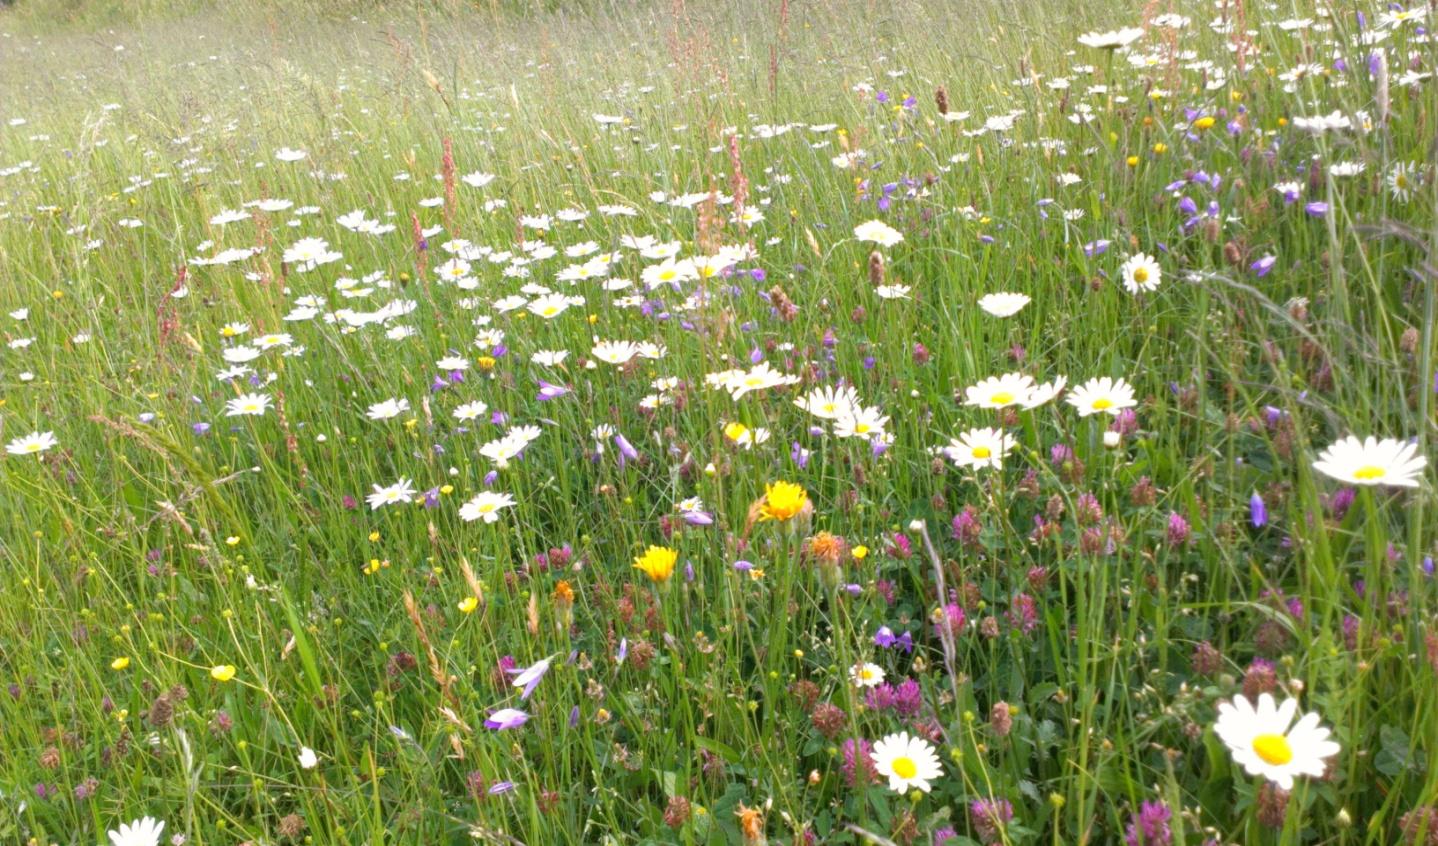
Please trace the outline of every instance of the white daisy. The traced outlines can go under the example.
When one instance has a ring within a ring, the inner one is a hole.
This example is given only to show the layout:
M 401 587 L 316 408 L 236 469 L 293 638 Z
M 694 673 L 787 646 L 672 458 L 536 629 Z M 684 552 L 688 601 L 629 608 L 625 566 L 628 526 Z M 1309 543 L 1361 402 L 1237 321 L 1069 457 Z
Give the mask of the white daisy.
M 134 820 L 128 824 L 121 824 L 118 830 L 112 830 L 108 832 L 108 837 L 112 846 L 158 846 L 165 823 L 147 816 L 141 819 Z
M 978 304 L 985 312 L 993 316 L 1001 318 L 1009 317 L 1017 313 L 1030 302 L 1030 297 L 1020 293 L 1002 292 L 985 295 L 979 299 Z
M 990 428 L 976 428 L 963 433 L 957 438 L 951 439 L 949 445 L 939 450 L 960 469 L 967 467 L 1001 469 L 1003 459 L 1014 444 L 1014 438 L 1001 430 Z
M 890 789 L 901 794 L 913 789 L 929 792 L 932 780 L 942 777 L 943 770 L 934 747 L 926 740 L 902 732 L 887 736 L 875 742 L 872 752 L 876 772 L 888 778 Z
M 879 220 L 870 220 L 855 227 L 853 231 L 856 238 L 860 240 L 879 244 L 884 247 L 891 247 L 904 240 L 902 233 Z
M 1161 269 L 1155 258 L 1143 253 L 1139 253 L 1128 258 L 1120 268 L 1122 282 L 1126 290 L 1131 294 L 1156 290 L 1161 280 Z
M 271 402 L 271 398 L 266 395 L 254 393 L 255 394 L 243 394 L 236 398 L 227 402 L 226 411 L 226 416 L 239 416 L 244 415 L 259 416 L 265 413 Z
M 41 453 L 55 447 L 58 443 L 52 432 L 46 432 L 42 433 L 37 431 L 30 434 L 13 440 L 8 443 L 6 449 L 7 453 L 14 455 L 25 455 Z
M 1122 378 L 1114 380 L 1109 377 L 1098 377 L 1077 387 L 1066 397 L 1066 401 L 1077 409 L 1081 417 L 1103 412 L 1112 415 L 1117 415 L 1124 409 L 1137 405 L 1132 387 Z
M 1321 726 L 1319 714 L 1309 712 L 1294 723 L 1299 703 L 1291 698 L 1278 705 L 1269 693 L 1259 695 L 1257 709 L 1242 694 L 1220 704 L 1214 730 L 1228 747 L 1234 759 L 1251 775 L 1261 775 L 1285 790 L 1292 790 L 1295 775 L 1322 777 L 1327 769 L 1325 759 L 1338 755 L 1341 746 L 1329 739 L 1331 730 Z
M 373 492 L 366 497 L 367 502 L 374 511 L 384 506 L 412 502 L 415 491 L 411 481 L 402 477 L 398 482 L 389 486 L 372 485 Z
M 1381 485 L 1404 487 L 1419 487 L 1419 475 L 1427 465 L 1426 457 L 1417 454 L 1417 445 L 1394 439 L 1379 439 L 1370 436 L 1361 441 L 1356 436 L 1348 436 L 1327 447 L 1313 464 L 1314 468 L 1333 479 L 1351 484 L 1371 486 Z
M 499 510 L 516 505 L 512 496 L 506 493 L 498 493 L 490 491 L 483 491 L 462 505 L 458 514 L 466 523 L 481 519 L 486 523 L 495 523 L 499 518 Z
M 856 687 L 865 688 L 875 687 L 883 682 L 885 678 L 885 671 L 876 664 L 861 662 L 851 667 L 849 672 L 851 681 Z

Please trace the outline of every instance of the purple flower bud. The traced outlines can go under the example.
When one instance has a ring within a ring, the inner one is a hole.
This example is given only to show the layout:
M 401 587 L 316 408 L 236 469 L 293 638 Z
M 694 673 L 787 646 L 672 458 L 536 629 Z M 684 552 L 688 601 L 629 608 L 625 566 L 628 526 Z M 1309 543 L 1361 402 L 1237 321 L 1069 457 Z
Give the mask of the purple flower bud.
M 1315 217 L 1323 217 L 1329 212 L 1330 206 L 1327 202 L 1316 201 L 1305 204 L 1305 212 L 1309 215 Z
M 493 730 L 506 730 L 521 727 L 529 718 L 528 714 L 520 710 L 509 708 L 504 708 L 494 712 L 485 720 L 484 725 Z
M 1251 522 L 1254 527 L 1262 527 L 1266 525 L 1268 521 L 1268 516 L 1265 503 L 1259 493 L 1256 490 L 1252 495 L 1249 502 Z
M 628 440 L 622 434 L 616 433 L 613 437 L 613 441 L 623 457 L 629 460 L 638 460 L 639 454 Z
M 1258 277 L 1263 277 L 1273 268 L 1277 260 L 1275 256 L 1271 255 L 1267 255 L 1250 264 L 1250 269 L 1253 270 Z
M 569 393 L 570 389 L 541 380 L 537 380 L 540 387 L 538 395 L 538 400 L 542 402 L 548 401 L 562 397 Z

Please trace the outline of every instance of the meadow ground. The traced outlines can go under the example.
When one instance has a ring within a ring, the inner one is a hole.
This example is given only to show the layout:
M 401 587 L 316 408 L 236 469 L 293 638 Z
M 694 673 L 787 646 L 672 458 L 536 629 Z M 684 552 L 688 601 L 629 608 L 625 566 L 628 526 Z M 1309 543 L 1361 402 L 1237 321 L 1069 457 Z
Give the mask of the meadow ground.
M 1117 4 L 751 0 L 517 8 L 495 4 L 204 3 L 23 1 L 0 12 L 0 824 L 3 844 L 985 844 L 1438 844 L 1438 532 L 1429 454 L 1435 437 L 1435 54 L 1428 6 L 1248 2 Z

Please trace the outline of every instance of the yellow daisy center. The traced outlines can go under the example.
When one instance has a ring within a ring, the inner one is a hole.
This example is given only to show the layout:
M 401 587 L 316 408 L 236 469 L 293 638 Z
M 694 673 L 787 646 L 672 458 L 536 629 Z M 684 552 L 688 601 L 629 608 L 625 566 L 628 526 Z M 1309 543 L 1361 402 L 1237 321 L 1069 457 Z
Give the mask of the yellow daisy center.
M 973 449 L 972 452 L 973 457 L 979 459 L 986 459 L 992 456 L 992 451 L 987 447 L 980 446 Z
M 992 403 L 999 405 L 1009 404 L 1014 401 L 1014 396 L 1011 392 L 1001 391 L 992 395 L 991 398 Z
M 1353 475 L 1355 479 L 1364 480 L 1368 480 L 1379 479 L 1386 475 L 1386 470 L 1380 466 L 1374 465 L 1366 465 L 1356 470 Z
M 1137 267 L 1133 273 L 1133 278 L 1136 283 L 1145 283 L 1149 277 L 1149 271 L 1143 267 Z
M 1290 762 L 1293 758 L 1293 751 L 1286 737 L 1279 734 L 1263 734 L 1255 737 L 1252 744 L 1254 752 L 1265 762 L 1274 766 L 1281 766 Z
M 1114 403 L 1111 399 L 1105 398 L 1096 399 L 1092 404 L 1093 408 L 1097 410 L 1106 410 L 1112 407 Z
M 917 773 L 917 765 L 911 757 L 905 756 L 899 756 L 893 760 L 891 766 L 895 774 L 904 779 L 910 779 L 915 777 Z

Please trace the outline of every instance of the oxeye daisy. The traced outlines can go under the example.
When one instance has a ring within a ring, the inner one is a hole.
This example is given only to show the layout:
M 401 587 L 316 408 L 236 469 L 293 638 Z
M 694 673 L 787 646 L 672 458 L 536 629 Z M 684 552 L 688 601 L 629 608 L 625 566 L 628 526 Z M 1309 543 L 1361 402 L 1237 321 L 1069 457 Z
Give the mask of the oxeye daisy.
M 9 442 L 6 447 L 7 453 L 14 455 L 28 455 L 41 453 L 55 447 L 58 443 L 52 432 L 46 432 L 42 433 L 37 431 Z
M 1101 412 L 1116 416 L 1124 409 L 1137 405 L 1132 387 L 1122 378 L 1115 380 L 1108 377 L 1098 377 L 1089 381 L 1073 389 L 1066 398 L 1067 402 L 1078 410 L 1080 416 L 1085 417 Z
M 1014 443 L 1012 437 L 998 429 L 988 428 L 978 428 L 969 430 L 951 441 L 948 446 L 941 448 L 940 452 L 961 468 L 967 467 L 1000 469 L 1005 456 Z
M 1420 474 L 1427 465 L 1426 457 L 1417 454 L 1417 445 L 1394 439 L 1380 439 L 1370 436 L 1361 441 L 1356 436 L 1348 436 L 1327 447 L 1313 464 L 1315 469 L 1336 480 L 1357 485 L 1377 486 L 1418 487 Z
M 1009 373 L 1001 376 L 988 378 L 965 390 L 966 397 L 965 404 L 990 409 L 1000 409 L 1011 406 L 1024 404 L 1034 389 L 1034 382 L 1032 378 L 1020 373 Z
M 498 493 L 490 491 L 483 491 L 462 505 L 459 512 L 461 519 L 467 522 L 471 522 L 481 519 L 486 523 L 495 523 L 499 518 L 499 510 L 515 505 L 515 501 L 512 496 L 506 493 Z
M 1161 280 L 1161 269 L 1155 258 L 1143 253 L 1139 253 L 1128 258 L 1120 268 L 1122 282 L 1126 290 L 1132 294 L 1156 290 Z
M 849 673 L 851 682 L 857 687 L 864 688 L 875 687 L 883 682 L 886 674 L 882 668 L 874 664 L 861 662 L 850 668 Z
M 1030 302 L 1030 297 L 1024 294 L 1008 292 L 986 294 L 977 301 L 980 308 L 990 315 L 1001 318 L 1009 317 L 1017 313 Z
M 1257 708 L 1243 694 L 1220 704 L 1214 731 L 1229 748 L 1233 758 L 1251 775 L 1261 775 L 1285 790 L 1292 790 L 1295 775 L 1322 777 L 1326 770 L 1326 760 L 1340 753 L 1340 745 L 1328 739 L 1332 731 L 1321 726 L 1319 714 L 1308 713 L 1293 723 L 1298 710 L 1298 701 L 1290 698 L 1278 705 L 1269 693 L 1258 696 Z
M 406 478 L 402 478 L 394 484 L 388 486 L 372 485 L 373 492 L 366 497 L 367 502 L 374 511 L 384 506 L 412 502 L 415 491 L 411 481 Z
M 876 243 L 884 247 L 891 247 L 904 240 L 902 233 L 879 220 L 871 220 L 854 227 L 854 237 L 862 241 Z
M 117 830 L 108 831 L 108 837 L 112 846 L 158 846 L 165 824 L 148 816 L 141 819 L 134 820 L 127 824 L 121 824 Z
M 796 406 L 821 419 L 834 420 L 853 414 L 853 410 L 859 406 L 859 397 L 852 387 L 825 387 L 814 388 L 803 397 L 793 401 Z
M 244 415 L 255 416 L 263 415 L 270 406 L 271 399 L 268 395 L 254 393 L 252 394 L 243 394 L 236 398 L 227 402 L 226 409 L 226 416 L 240 416 Z
M 371 405 L 368 409 L 367 417 L 372 420 L 384 420 L 393 418 L 409 410 L 410 406 L 408 400 L 403 398 L 392 399 Z
M 943 769 L 934 747 L 926 740 L 902 732 L 884 737 L 874 743 L 872 753 L 875 769 L 881 775 L 888 779 L 890 789 L 899 794 L 914 789 L 927 793 L 931 790 L 933 780 L 943 775 Z
M 1115 50 L 1128 45 L 1135 41 L 1144 34 L 1144 30 L 1140 28 L 1123 28 L 1118 30 L 1102 32 L 1091 32 L 1079 36 L 1078 40 L 1080 44 L 1096 49 Z

